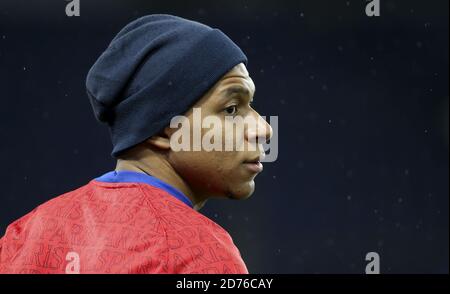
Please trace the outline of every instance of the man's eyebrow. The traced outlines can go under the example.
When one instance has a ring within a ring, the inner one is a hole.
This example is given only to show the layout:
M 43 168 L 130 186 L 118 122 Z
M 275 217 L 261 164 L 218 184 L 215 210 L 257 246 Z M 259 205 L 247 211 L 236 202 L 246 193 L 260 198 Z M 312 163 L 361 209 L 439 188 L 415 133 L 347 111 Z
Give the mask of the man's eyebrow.
M 249 90 L 245 87 L 239 86 L 232 86 L 225 89 L 221 92 L 223 96 L 224 97 L 228 97 L 234 94 L 239 94 L 250 97 L 251 99 L 250 94 L 251 94 Z

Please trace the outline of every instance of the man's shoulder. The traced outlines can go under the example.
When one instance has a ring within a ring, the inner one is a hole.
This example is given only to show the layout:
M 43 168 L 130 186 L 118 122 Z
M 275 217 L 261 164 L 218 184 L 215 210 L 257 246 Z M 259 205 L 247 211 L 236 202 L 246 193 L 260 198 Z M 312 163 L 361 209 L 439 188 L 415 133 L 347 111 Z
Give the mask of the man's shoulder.
M 4 246 L 0 258 L 1 263 L 20 269 L 30 254 L 41 248 L 59 248 L 65 252 L 56 252 L 51 256 L 63 256 L 70 251 L 78 252 L 86 267 L 83 271 L 102 272 L 108 271 L 115 272 L 125 271 L 134 272 L 136 267 L 145 272 L 200 272 L 209 271 L 213 268 L 219 272 L 228 272 L 228 268 L 233 269 L 237 263 L 241 272 L 246 270 L 236 248 L 227 232 L 214 222 L 164 191 L 150 187 L 137 185 L 105 185 L 92 182 L 54 198 L 41 205 L 9 226 L 2 241 Z M 99 261 L 110 255 L 122 258 L 127 265 L 121 270 L 105 263 L 104 268 L 98 266 Z M 33 266 L 39 269 L 44 265 L 38 263 Z M 64 271 L 59 266 L 56 271 Z

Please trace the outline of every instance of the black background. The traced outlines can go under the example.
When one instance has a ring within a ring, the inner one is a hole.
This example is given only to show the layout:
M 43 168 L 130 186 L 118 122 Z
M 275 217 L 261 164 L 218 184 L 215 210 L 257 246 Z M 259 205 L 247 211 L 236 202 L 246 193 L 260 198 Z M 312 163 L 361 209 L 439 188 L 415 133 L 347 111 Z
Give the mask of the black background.
M 136 17 L 154 13 L 168 13 L 196 20 L 221 29 L 240 45 L 249 58 L 249 71 L 256 84 L 255 104 L 261 115 L 279 115 L 279 156 L 276 162 L 265 164 L 265 171 L 257 177 L 255 195 L 243 202 L 211 200 L 202 211 L 229 231 L 252 273 L 364 273 L 366 253 L 374 250 L 381 255 L 381 273 L 448 273 L 449 192 L 448 137 L 448 0 L 417 1 L 381 0 L 381 17 L 366 17 L 364 0 L 256 1 L 95 1 L 81 0 L 81 17 L 65 16 L 65 0 L 1 0 L 0 5 L 0 180 L 0 236 L 8 224 L 48 199 L 74 189 L 115 167 L 107 129 L 97 124 L 85 93 L 84 82 L 88 70 L 118 31 Z

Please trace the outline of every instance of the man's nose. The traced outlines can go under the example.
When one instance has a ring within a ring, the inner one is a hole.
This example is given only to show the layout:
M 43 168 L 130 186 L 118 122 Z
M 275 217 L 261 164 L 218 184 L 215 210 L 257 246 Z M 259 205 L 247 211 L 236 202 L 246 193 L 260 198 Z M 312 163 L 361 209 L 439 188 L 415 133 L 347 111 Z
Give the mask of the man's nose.
M 260 144 L 262 144 L 266 142 L 271 138 L 273 134 L 273 130 L 269 123 L 258 114 L 256 122 L 256 126 L 248 127 L 246 133 L 246 139 L 251 142 L 256 142 Z

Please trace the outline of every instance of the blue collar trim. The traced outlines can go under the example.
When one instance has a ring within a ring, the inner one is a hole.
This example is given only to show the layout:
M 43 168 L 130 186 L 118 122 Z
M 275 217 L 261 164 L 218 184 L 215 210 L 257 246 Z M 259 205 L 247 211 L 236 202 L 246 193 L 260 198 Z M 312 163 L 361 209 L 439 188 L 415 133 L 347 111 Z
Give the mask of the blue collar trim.
M 157 178 L 144 173 L 131 171 L 112 171 L 94 179 L 99 182 L 116 183 L 130 183 L 134 182 L 139 183 L 144 183 L 163 190 L 167 192 L 176 198 L 183 202 L 190 207 L 193 208 L 193 205 L 189 198 L 180 191 L 174 187 L 162 181 Z

